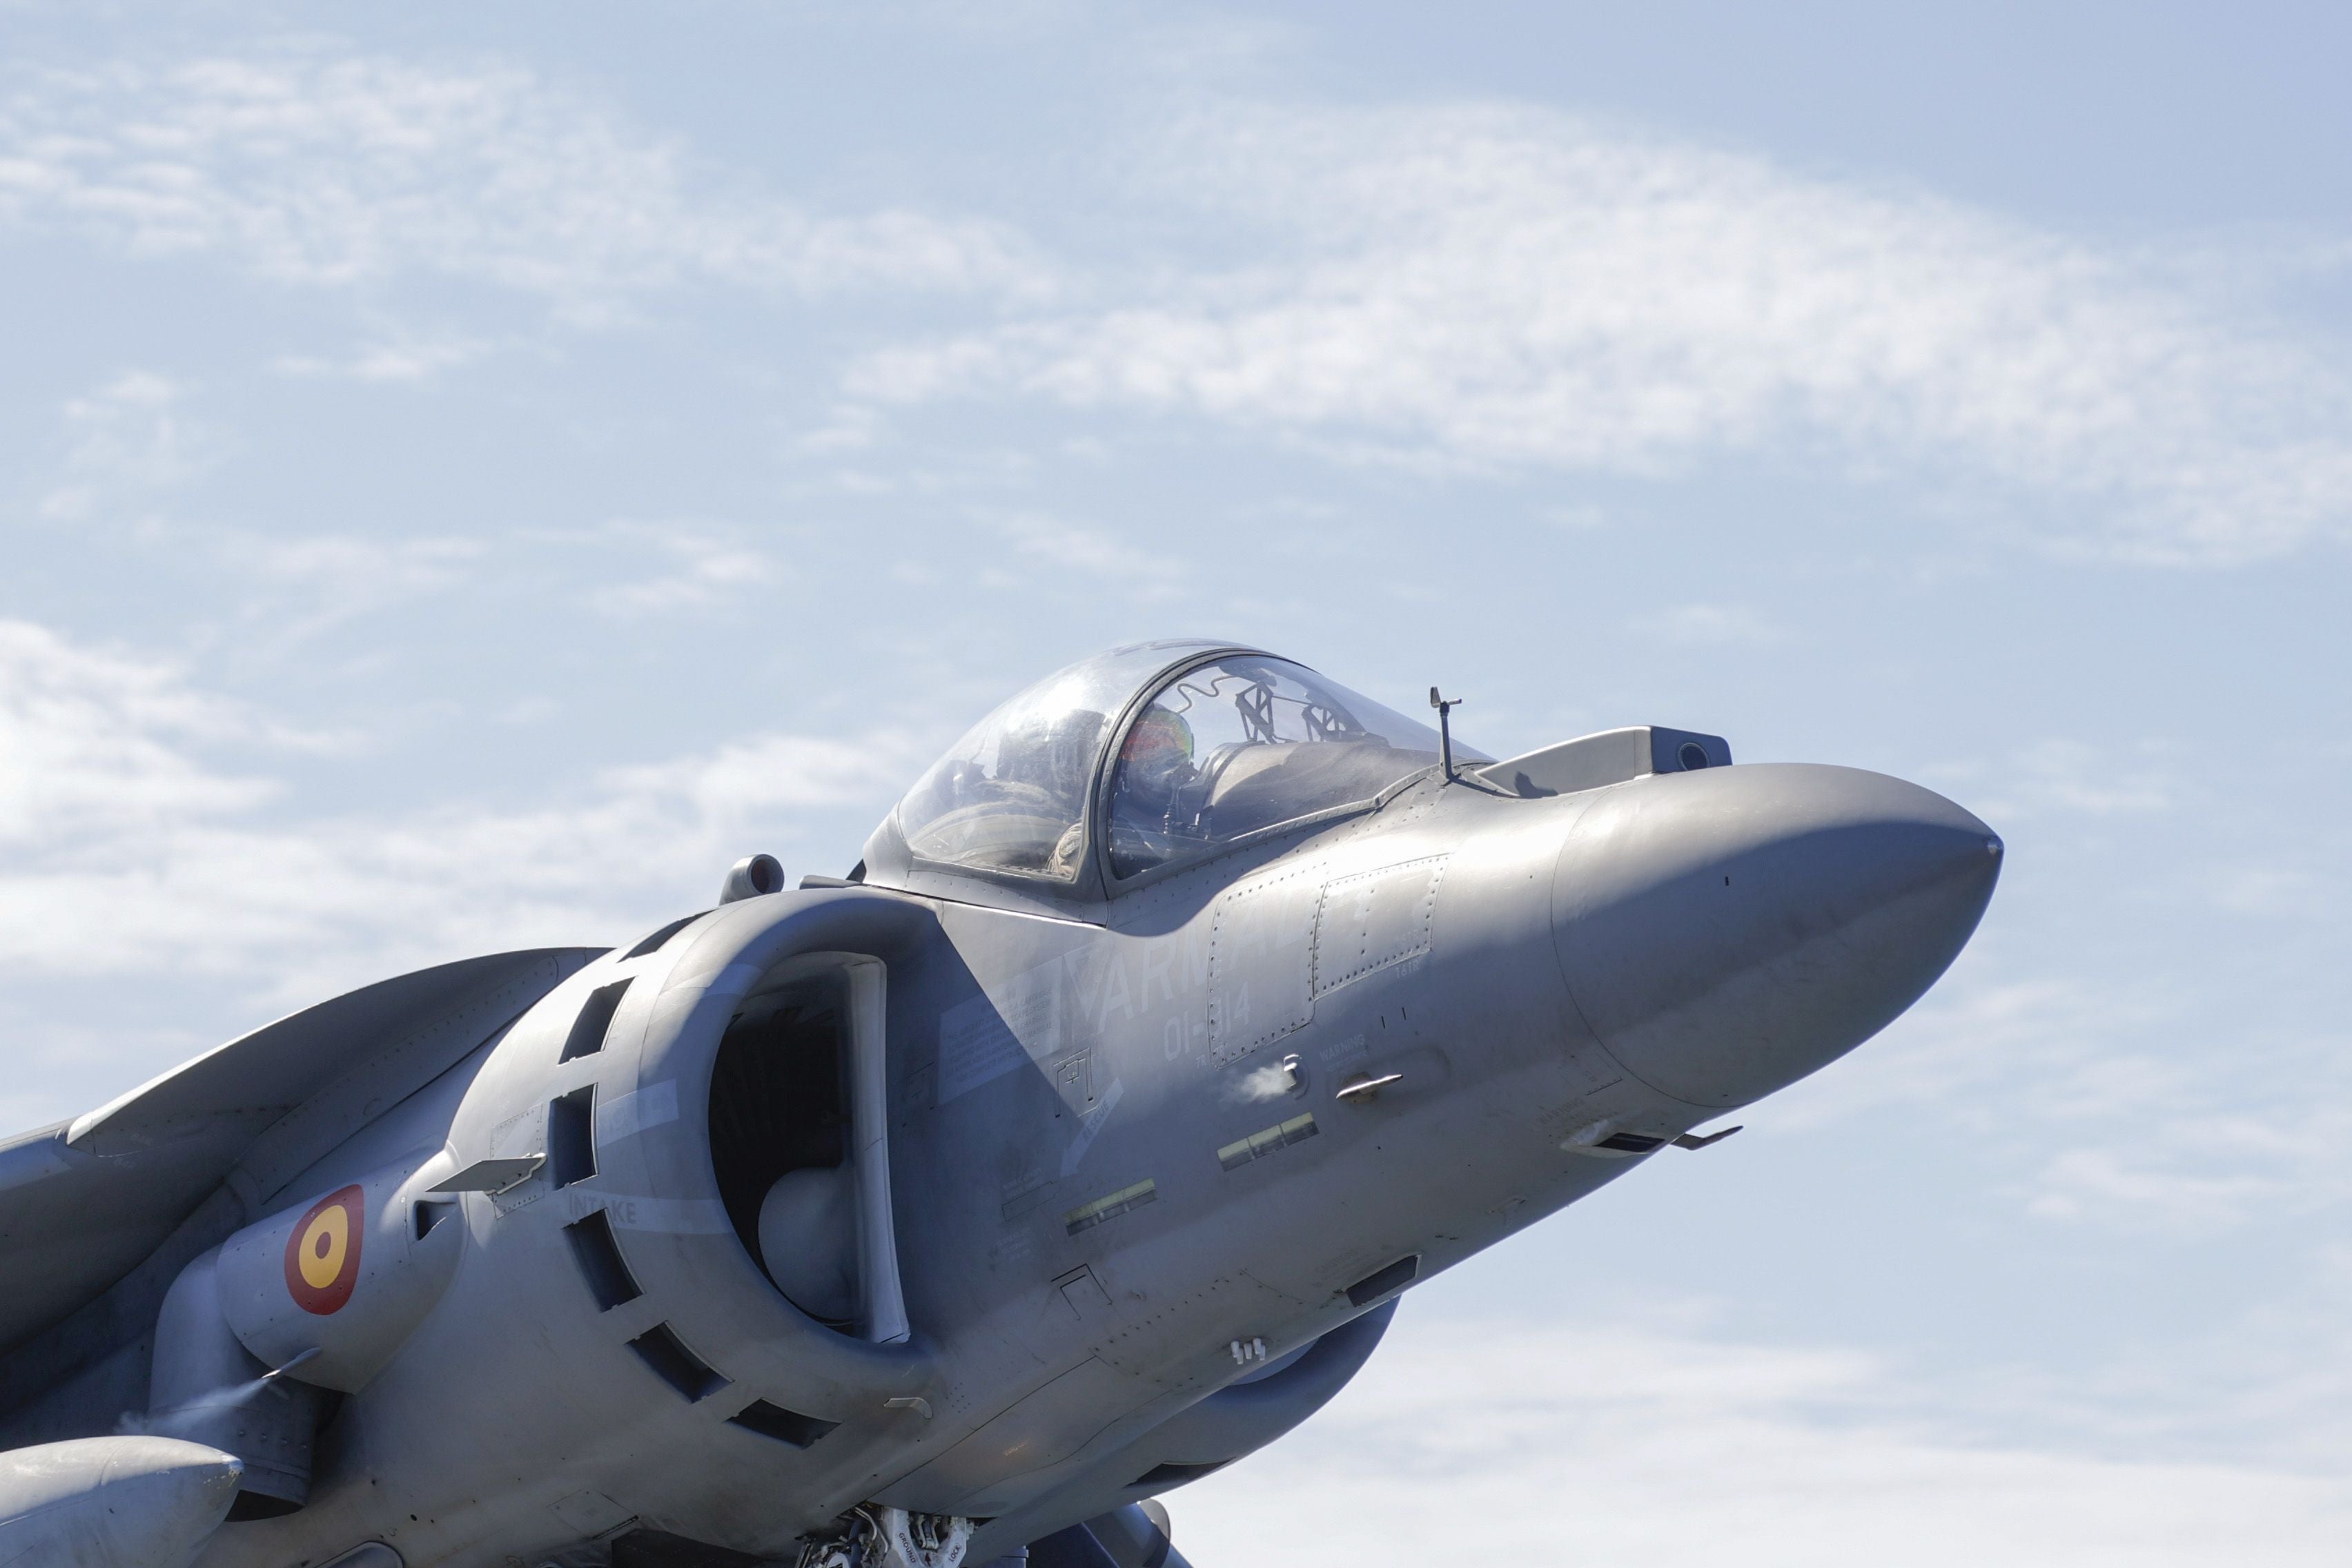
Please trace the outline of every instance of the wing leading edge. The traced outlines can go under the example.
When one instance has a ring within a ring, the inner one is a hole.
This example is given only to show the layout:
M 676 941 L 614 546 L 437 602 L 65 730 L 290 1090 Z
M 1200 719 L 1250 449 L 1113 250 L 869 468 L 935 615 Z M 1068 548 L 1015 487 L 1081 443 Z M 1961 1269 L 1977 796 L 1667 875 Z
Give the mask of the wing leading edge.
M 428 1083 L 603 950 L 545 948 L 467 959 L 388 979 L 284 1017 L 183 1064 L 96 1111 L 0 1144 L 0 1355 L 91 1302 L 136 1267 L 236 1171 L 252 1201 L 263 1202 L 383 1107 Z

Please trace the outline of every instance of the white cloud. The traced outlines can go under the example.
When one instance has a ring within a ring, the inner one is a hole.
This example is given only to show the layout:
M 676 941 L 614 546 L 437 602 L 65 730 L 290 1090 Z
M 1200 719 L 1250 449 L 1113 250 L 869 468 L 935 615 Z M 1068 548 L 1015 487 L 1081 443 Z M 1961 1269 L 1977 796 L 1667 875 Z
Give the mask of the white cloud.
M 2352 386 L 2342 368 L 2196 297 L 2143 262 L 1924 195 L 1807 177 L 1757 157 L 1606 131 L 1556 112 L 1506 107 L 1268 110 L 1227 103 L 1185 127 L 1136 175 L 1156 199 L 1192 204 L 1195 233 L 1250 236 L 1256 254 L 1242 265 L 1188 260 L 1132 284 L 1118 304 L 874 354 L 853 373 L 855 393 L 899 403 L 1006 386 L 1078 406 L 1188 413 L 1311 441 L 1364 460 L 1673 474 L 1730 454 L 1885 479 L 2036 528 L 2046 540 L 2172 560 L 2237 560 L 2346 532 L 2352 510 Z
M 1182 561 L 1139 547 L 1112 531 L 1043 515 L 1028 514 L 998 519 L 993 526 L 1013 549 L 1040 566 L 1108 582 L 1126 593 L 1151 600 L 1174 596 L 1187 574 Z
M 799 292 L 873 287 L 1020 291 L 1041 288 L 1045 270 L 1018 236 L 998 224 L 895 210 L 823 216 L 701 168 L 679 145 L 526 69 L 503 64 L 437 69 L 385 58 L 290 48 L 151 68 L 128 64 L 81 71 L 20 72 L 0 105 L 0 223 L 93 233 L 137 256 L 216 255 L 270 278 L 330 287 L 423 274 L 484 281 L 542 295 L 573 315 L 602 315 L 633 292 L 697 279 Z M 407 364 L 387 358 L 378 374 L 404 374 Z
M 857 801 L 876 790 L 904 783 L 919 761 L 909 740 L 892 731 L 844 738 L 768 734 L 666 763 L 613 769 L 599 777 L 602 787 L 621 798 L 647 803 L 723 830 L 742 826 L 765 815 Z
M 1900 1564 L 1904 1568 L 1978 1568 L 1985 1563 L 2069 1568 L 2203 1568 L 2213 1562 L 2335 1564 L 2352 1532 L 2352 1488 L 2336 1472 L 2083 1452 L 2033 1433 L 1996 1440 L 1939 1391 L 1906 1385 L 1872 1360 L 1850 1352 L 1733 1344 L 1660 1330 L 1417 1315 L 1409 1299 L 1381 1352 L 1327 1411 L 1270 1451 L 1171 1496 L 1177 1544 L 1194 1563 L 1285 1563 L 1307 1567 L 1456 1561 L 1716 1565 L 1729 1557 L 1760 1565 Z
M 19 621 L 0 621 L 0 851 L 22 851 L 45 841 L 116 838 L 162 824 L 249 808 L 270 798 L 276 787 L 264 778 L 217 773 L 191 758 L 184 746 L 190 740 L 250 739 L 260 727 L 236 706 L 191 690 L 171 666 L 75 647 L 45 628 Z
M 441 373 L 476 361 L 488 352 L 491 345 L 483 340 L 462 335 L 434 336 L 395 332 L 362 345 L 341 358 L 310 355 L 291 355 L 279 358 L 273 366 L 281 374 L 297 377 L 345 379 L 363 383 L 411 384 L 425 381 Z
M 289 538 L 230 537 L 226 546 L 238 561 L 268 577 L 345 597 L 370 584 L 383 594 L 425 590 L 445 586 L 487 551 L 480 541 L 452 537 L 388 540 L 355 536 L 315 535 Z
M 2251 1031 L 2219 1040 L 2184 1013 L 2180 993 L 2137 974 L 2121 990 L 2078 977 L 1993 978 L 1965 973 L 1947 978 L 1899 1024 L 1830 1071 L 1784 1091 L 1770 1102 L 1769 1125 L 1800 1138 L 1859 1124 L 1897 1122 L 1964 1139 L 2019 1210 L 2052 1223 L 2189 1239 L 2300 1216 L 2316 1223 L 2352 1201 L 2352 1058 L 2328 1031 L 2287 1037 Z
M 620 523 L 606 530 L 603 537 L 652 546 L 667 567 L 591 591 L 586 599 L 593 609 L 619 619 L 633 619 L 709 608 L 776 580 L 776 564 L 766 553 L 716 533 L 683 525 Z
M 2054 1155 L 2042 1173 L 2029 1208 L 2043 1217 L 2071 1221 L 2097 1214 L 2143 1221 L 2143 1227 L 2169 1230 L 2207 1229 L 2236 1223 L 2257 1212 L 2275 1213 L 2274 1205 L 2292 1194 L 2294 1173 L 2274 1157 L 2290 1152 L 2294 1139 L 2247 1118 L 2217 1118 L 2155 1129 L 2154 1147 L 2105 1146 L 2063 1150 Z M 2273 1157 L 2271 1170 L 2247 1169 L 2249 1155 Z M 2341 1127 L 2352 1118 L 2330 1118 Z
M 1947 763 L 1932 770 L 1937 788 L 1964 790 L 1982 816 L 1996 824 L 2042 824 L 2053 817 L 2145 817 L 2170 811 L 2180 785 L 2169 773 L 2160 751 L 2149 745 L 2098 745 L 2065 736 L 2050 736 L 2023 744 L 1995 762 Z
M 2171 805 L 2166 780 L 2145 755 L 2098 747 L 2078 741 L 2051 738 L 2030 747 L 2014 758 L 2008 773 L 2019 788 L 2015 800 L 2002 803 L 2021 818 L 2053 812 L 2071 812 L 2098 816 L 2161 813 Z
M 211 464 L 220 446 L 217 436 L 188 421 L 182 410 L 187 389 L 166 376 L 146 370 L 122 373 L 93 393 L 68 400 L 61 413 L 66 439 L 60 480 L 42 497 L 37 508 L 43 516 L 62 521 L 80 520 L 102 506 L 183 484 Z
M 284 656 L 287 651 L 357 617 L 464 583 L 491 552 L 481 540 L 446 536 L 378 539 L 347 533 L 283 537 L 223 530 L 190 535 L 214 550 L 236 574 L 241 588 L 236 643 L 240 658 L 263 663 Z
M 0 622 L 0 955 L 21 974 L 220 975 L 250 982 L 289 1005 L 420 963 L 538 942 L 605 939 L 702 892 L 746 847 L 806 851 L 793 831 L 803 816 L 862 805 L 877 814 L 919 760 L 896 731 L 830 738 L 758 733 L 703 754 L 608 771 L 551 789 L 543 802 L 520 808 L 427 804 L 385 814 L 300 814 L 258 765 L 285 737 L 247 712 L 197 691 L 169 664 L 82 649 L 38 627 Z M 245 764 L 231 772 L 207 758 L 233 747 Z

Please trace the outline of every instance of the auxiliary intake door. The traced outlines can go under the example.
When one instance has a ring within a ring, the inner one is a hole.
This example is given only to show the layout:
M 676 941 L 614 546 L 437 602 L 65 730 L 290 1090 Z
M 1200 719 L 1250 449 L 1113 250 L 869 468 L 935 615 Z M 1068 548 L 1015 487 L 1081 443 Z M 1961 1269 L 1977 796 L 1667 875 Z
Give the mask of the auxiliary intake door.
M 723 1203 L 742 1243 L 785 1297 L 804 1313 L 845 1333 L 879 1343 L 903 1342 L 910 1335 L 900 1283 L 889 1181 L 887 1105 L 887 967 L 871 955 L 827 952 L 795 956 L 764 974 L 731 1020 L 714 1065 L 710 1096 L 711 1150 Z

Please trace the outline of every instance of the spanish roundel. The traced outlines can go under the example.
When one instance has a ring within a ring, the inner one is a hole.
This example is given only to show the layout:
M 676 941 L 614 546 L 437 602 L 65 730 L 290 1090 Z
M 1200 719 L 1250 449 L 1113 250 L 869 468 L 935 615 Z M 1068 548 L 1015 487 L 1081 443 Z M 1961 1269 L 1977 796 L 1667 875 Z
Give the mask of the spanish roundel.
M 362 1189 L 352 1184 L 321 1199 L 297 1222 L 288 1240 L 284 1261 L 285 1281 L 294 1301 L 306 1311 L 319 1315 L 332 1314 L 344 1306 L 352 1294 L 359 1273 L 363 1231 Z

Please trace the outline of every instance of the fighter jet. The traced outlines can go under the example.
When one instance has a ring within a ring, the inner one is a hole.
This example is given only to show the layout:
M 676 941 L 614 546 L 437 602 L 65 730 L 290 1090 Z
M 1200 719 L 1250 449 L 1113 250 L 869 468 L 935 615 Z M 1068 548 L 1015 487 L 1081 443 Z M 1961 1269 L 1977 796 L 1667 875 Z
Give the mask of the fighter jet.
M 1364 1366 L 1411 1288 L 1604 1185 L 1737 1131 L 1723 1119 L 1853 1050 L 1926 992 L 1971 935 L 1996 882 L 2003 846 L 1979 818 L 1923 787 L 1842 766 L 1735 764 L 1723 739 L 1661 727 L 1619 728 L 1497 762 L 1454 740 L 1448 702 L 1423 722 L 1265 650 L 1192 640 L 1120 647 L 1048 676 L 971 729 L 897 804 L 846 876 L 786 879 L 764 855 L 736 865 L 718 901 L 620 946 L 509 952 L 395 977 L 268 1024 L 76 1119 L 0 1148 L 0 1563 L 89 1568 L 719 1568 L 1183 1567 L 1158 1496 L 1257 1452 L 1309 1416 Z

